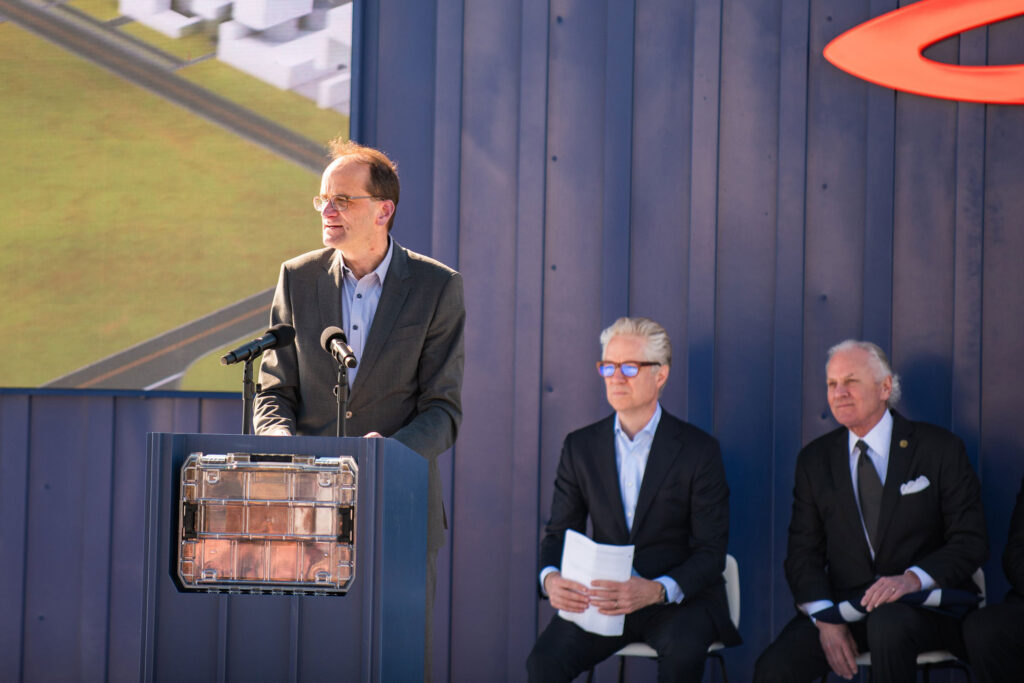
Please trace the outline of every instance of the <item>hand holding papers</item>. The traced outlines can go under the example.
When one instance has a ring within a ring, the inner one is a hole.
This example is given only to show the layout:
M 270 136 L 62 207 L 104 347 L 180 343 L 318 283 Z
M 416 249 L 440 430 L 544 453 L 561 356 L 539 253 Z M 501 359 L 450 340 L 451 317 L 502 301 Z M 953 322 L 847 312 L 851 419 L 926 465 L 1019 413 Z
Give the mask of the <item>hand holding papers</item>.
M 630 578 L 634 551 L 634 545 L 623 546 L 599 544 L 584 535 L 572 530 L 566 530 L 561 567 L 561 574 L 564 578 L 576 581 L 589 587 L 594 580 L 607 580 L 623 582 Z M 625 615 L 605 615 L 600 613 L 595 605 L 590 605 L 581 614 L 559 610 L 559 616 L 575 623 L 587 631 L 606 636 L 622 635 Z

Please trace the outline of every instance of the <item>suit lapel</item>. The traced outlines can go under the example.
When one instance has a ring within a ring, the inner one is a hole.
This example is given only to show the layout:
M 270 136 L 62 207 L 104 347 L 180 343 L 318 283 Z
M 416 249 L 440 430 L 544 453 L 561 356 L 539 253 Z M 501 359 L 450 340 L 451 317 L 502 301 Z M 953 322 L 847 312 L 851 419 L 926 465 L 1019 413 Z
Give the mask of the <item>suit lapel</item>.
M 650 508 L 657 492 L 676 458 L 681 456 L 683 449 L 678 429 L 664 410 L 653 438 L 638 497 L 632 528 L 629 533 L 631 542 L 643 524 L 643 520 Z
M 893 426 L 886 477 L 882 497 L 879 520 L 877 557 L 879 549 L 883 546 L 886 532 L 895 516 L 895 511 L 901 496 L 899 489 L 902 483 L 906 481 L 914 448 L 912 437 L 913 425 L 893 410 Z
M 331 326 L 343 327 L 342 308 L 342 260 L 339 251 L 331 249 L 326 251 L 321 262 L 323 269 L 317 281 L 317 297 L 318 307 L 321 319 L 321 330 Z
M 617 539 L 625 539 L 630 535 L 626 523 L 616 461 L 614 423 L 614 415 L 606 419 L 606 423 L 597 435 L 593 449 L 593 464 L 597 481 L 602 489 L 599 496 L 595 496 L 596 500 L 615 501 L 609 506 L 608 511 L 614 510 L 615 529 Z M 595 510 L 591 510 L 591 514 L 601 514 Z
M 841 513 L 850 537 L 861 547 L 864 556 L 870 563 L 870 548 L 864 532 L 859 506 L 855 496 L 851 474 L 849 442 L 849 429 L 839 429 L 836 441 L 831 449 L 830 458 L 830 467 L 835 489 L 835 494 L 838 505 L 836 510 Z
M 357 396 L 363 386 L 375 376 L 374 367 L 392 331 L 409 293 L 410 283 L 407 251 L 394 241 L 392 257 L 378 304 L 358 368 L 358 373 L 352 389 L 352 397 Z

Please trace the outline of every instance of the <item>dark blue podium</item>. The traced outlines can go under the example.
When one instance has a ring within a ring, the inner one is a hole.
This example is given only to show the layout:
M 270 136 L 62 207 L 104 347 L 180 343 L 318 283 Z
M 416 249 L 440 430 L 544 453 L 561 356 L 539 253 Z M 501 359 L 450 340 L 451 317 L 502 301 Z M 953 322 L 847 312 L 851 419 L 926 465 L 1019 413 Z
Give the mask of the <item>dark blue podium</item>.
M 425 571 L 427 523 L 427 462 L 394 439 L 382 439 L 150 433 L 148 440 L 144 575 L 144 609 L 141 680 L 148 681 L 416 681 L 423 680 Z M 358 498 L 356 507 L 355 575 L 347 594 L 339 596 L 208 593 L 181 591 L 175 581 L 177 532 L 178 474 L 188 455 L 195 452 L 355 457 L 358 469 Z

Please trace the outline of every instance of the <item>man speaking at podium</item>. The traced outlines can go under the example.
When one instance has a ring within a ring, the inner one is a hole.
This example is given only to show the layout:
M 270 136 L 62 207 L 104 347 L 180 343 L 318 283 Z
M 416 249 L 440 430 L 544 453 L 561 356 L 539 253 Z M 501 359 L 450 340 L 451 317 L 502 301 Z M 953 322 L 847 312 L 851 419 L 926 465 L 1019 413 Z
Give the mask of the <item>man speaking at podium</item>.
M 270 315 L 270 324 L 287 323 L 297 330 L 294 345 L 265 352 L 253 413 L 256 434 L 335 436 L 337 428 L 337 403 L 332 392 L 337 378 L 337 361 L 319 343 L 325 328 L 342 327 L 359 365 L 348 371 L 350 393 L 346 418 L 348 435 L 394 438 L 429 461 L 426 612 L 427 678 L 429 674 L 430 625 L 436 576 L 435 559 L 446 527 L 437 457 L 454 443 L 461 418 L 461 388 L 464 361 L 463 342 L 465 314 L 461 275 L 441 263 L 401 247 L 390 235 L 401 190 L 395 165 L 383 152 L 338 138 L 330 143 L 332 160 L 323 173 L 319 195 L 312 202 L 321 216 L 323 248 L 295 257 L 282 265 Z

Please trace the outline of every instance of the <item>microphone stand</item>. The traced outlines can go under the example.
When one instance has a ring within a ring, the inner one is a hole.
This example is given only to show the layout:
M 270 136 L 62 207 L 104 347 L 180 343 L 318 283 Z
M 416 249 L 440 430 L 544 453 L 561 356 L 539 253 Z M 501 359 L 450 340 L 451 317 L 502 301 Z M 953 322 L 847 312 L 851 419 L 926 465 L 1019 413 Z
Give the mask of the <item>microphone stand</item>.
M 243 420 L 242 435 L 249 435 L 253 433 L 253 409 L 256 390 L 253 380 L 253 359 L 251 358 L 244 362 L 243 379 Z
M 347 414 L 348 392 L 347 366 L 343 363 L 337 361 L 337 383 L 333 389 L 333 393 L 336 399 L 337 409 L 336 436 L 341 437 L 347 436 Z

